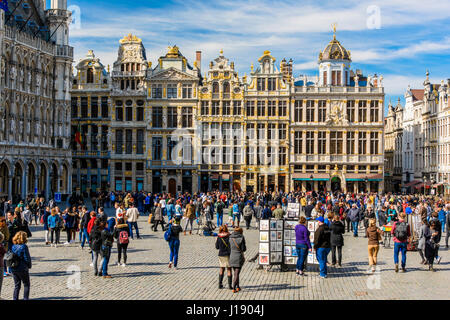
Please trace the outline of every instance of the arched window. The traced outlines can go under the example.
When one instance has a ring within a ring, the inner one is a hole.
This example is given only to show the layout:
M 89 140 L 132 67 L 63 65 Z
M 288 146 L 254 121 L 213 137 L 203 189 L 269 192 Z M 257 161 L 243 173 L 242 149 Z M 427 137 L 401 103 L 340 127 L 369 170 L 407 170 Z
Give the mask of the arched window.
M 214 82 L 213 85 L 213 93 L 219 93 L 219 84 L 216 82 Z
M 87 83 L 93 83 L 94 81 L 94 73 L 93 68 L 88 68 L 87 73 Z
M 223 89 L 224 93 L 230 93 L 230 86 L 229 82 L 225 82 L 223 85 Z

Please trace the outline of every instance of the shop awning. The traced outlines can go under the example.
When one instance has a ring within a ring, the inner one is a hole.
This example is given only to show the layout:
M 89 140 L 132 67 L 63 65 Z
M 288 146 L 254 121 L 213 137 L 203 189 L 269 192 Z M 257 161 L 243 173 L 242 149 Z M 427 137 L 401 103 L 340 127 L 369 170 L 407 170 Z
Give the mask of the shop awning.
M 421 181 L 417 180 L 413 180 L 413 181 L 407 183 L 403 186 L 406 188 L 419 184 Z
M 438 187 L 443 185 L 443 183 L 435 183 L 437 184 L 433 184 L 432 187 L 433 188 L 438 188 Z
M 424 187 L 424 183 L 421 183 L 415 186 L 416 189 L 422 189 L 420 188 Z
M 309 173 L 295 173 L 292 175 L 292 179 L 295 181 L 326 181 L 330 180 L 330 175 L 325 173 L 319 173 L 313 174 Z M 311 177 L 312 175 L 312 179 Z
M 364 182 L 366 179 L 370 182 L 377 181 L 383 181 L 383 175 L 381 174 L 359 174 L 361 173 L 355 174 L 353 174 L 349 173 L 351 174 L 346 174 L 346 181 L 360 181 Z

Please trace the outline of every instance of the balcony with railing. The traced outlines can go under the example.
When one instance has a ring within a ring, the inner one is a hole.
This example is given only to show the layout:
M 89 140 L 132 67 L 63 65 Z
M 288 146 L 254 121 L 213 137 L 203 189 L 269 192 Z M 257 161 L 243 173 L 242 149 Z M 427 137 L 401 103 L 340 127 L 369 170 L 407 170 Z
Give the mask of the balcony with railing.
M 73 59 L 73 54 L 74 48 L 70 46 L 66 45 L 57 45 L 56 48 L 56 56 L 66 58 Z

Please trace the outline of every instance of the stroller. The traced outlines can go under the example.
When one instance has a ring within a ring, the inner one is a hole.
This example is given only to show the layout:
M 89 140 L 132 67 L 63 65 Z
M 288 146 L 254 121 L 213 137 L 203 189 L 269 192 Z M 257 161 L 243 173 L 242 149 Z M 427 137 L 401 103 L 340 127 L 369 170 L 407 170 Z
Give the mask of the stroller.
M 212 233 L 216 228 L 216 227 L 212 221 L 212 217 L 207 213 L 202 212 L 202 214 L 198 217 L 197 234 L 200 234 L 200 229 L 203 230 L 203 234 L 204 236 L 208 236 L 212 235 Z

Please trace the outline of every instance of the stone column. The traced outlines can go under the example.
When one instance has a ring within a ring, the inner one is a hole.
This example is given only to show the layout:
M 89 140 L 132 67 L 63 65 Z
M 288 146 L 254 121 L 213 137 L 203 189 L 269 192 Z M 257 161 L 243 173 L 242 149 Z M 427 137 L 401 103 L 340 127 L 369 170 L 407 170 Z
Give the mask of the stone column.
M 12 185 L 13 175 L 11 174 L 9 174 L 8 179 L 8 199 L 11 200 L 12 198 Z
M 27 186 L 28 170 L 28 166 L 26 166 L 24 172 L 23 170 L 22 179 L 21 188 L 22 198 L 25 199 L 26 199 L 27 195 Z
M 199 178 L 200 178 L 196 170 L 193 170 L 192 173 L 192 193 L 195 193 L 199 191 Z
M 268 175 L 266 174 L 264 174 L 264 190 L 262 191 L 268 191 Z

